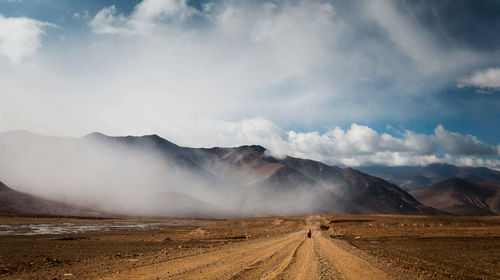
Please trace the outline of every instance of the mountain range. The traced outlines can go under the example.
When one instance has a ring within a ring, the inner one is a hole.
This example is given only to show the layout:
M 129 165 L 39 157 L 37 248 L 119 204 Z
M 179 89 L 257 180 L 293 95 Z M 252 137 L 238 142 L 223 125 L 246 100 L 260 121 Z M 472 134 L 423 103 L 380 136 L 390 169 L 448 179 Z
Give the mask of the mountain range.
M 141 215 L 221 217 L 276 215 L 295 215 L 317 213 L 366 213 L 437 214 L 442 212 L 422 204 L 396 185 L 354 169 L 332 166 L 316 161 L 291 157 L 276 157 L 263 147 L 254 145 L 229 148 L 188 148 L 179 146 L 156 135 L 113 137 L 98 133 L 93 133 L 82 138 L 69 138 L 49 137 L 22 131 L 0 133 L 0 178 L 21 191 L 82 207 L 93 207 L 97 210 L 128 215 Z
M 475 182 L 458 178 L 450 178 L 427 187 L 418 189 L 411 190 L 410 194 L 424 204 L 446 212 L 458 215 L 500 215 L 500 185 L 484 182 Z
M 476 182 L 489 182 L 495 184 L 500 184 L 500 172 L 498 171 L 483 167 L 460 167 L 448 164 L 436 163 L 425 166 L 362 166 L 357 168 L 361 171 L 376 177 L 382 178 L 407 190 L 417 189 L 432 185 L 444 180 L 452 178 L 458 178 Z

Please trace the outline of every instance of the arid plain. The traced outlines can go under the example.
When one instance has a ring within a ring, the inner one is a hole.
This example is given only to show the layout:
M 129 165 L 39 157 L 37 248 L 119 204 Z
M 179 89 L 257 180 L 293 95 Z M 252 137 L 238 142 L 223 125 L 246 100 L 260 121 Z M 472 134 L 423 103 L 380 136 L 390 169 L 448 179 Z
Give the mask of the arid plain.
M 307 216 L 252 218 L 235 220 L 181 220 L 177 219 L 139 220 L 84 220 L 49 218 L 2 218 L 1 223 L 16 228 L 29 224 L 76 224 L 80 226 L 119 223 L 160 225 L 154 227 L 142 226 L 140 230 L 132 227 L 98 228 L 94 231 L 74 233 L 22 235 L 0 235 L 0 279 L 7 279 L 496 279 L 500 278 L 500 217 L 418 216 L 384 215 L 314 215 Z M 309 227 L 313 232 L 312 238 L 308 239 L 305 233 Z

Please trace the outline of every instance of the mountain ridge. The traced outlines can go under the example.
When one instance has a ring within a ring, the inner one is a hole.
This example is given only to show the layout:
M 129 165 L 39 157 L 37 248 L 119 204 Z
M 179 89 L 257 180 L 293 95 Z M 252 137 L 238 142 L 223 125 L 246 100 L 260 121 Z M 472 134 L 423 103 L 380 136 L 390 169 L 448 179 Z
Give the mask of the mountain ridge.
M 457 166 L 449 164 L 438 163 L 434 163 L 424 166 L 364 166 L 358 167 L 359 170 L 376 177 L 382 178 L 397 185 L 406 190 L 409 190 L 421 188 L 434 184 L 446 179 L 455 177 L 472 181 L 479 182 L 484 181 L 496 184 L 500 184 L 500 171 L 498 171 L 484 167 L 479 167 Z
M 151 196 L 157 193 L 180 193 L 192 198 L 193 203 L 200 200 L 216 206 L 230 215 L 240 216 L 257 215 L 293 215 L 317 213 L 333 213 L 438 214 L 442 212 L 423 205 L 397 186 L 388 182 L 353 169 L 327 165 L 317 161 L 286 156 L 277 158 L 270 155 L 264 147 L 257 145 L 247 145 L 236 147 L 191 148 L 179 146 L 157 135 L 131 136 L 107 136 L 101 133 L 93 133 L 81 138 L 73 138 L 62 143 L 62 138 L 38 136 L 31 139 L 26 135 L 15 137 L 0 137 L 0 150 L 13 157 L 13 161 L 30 170 L 43 166 L 43 174 L 51 173 L 64 192 L 67 180 L 86 189 L 100 187 L 96 190 L 112 195 L 112 199 L 99 198 L 105 203 L 111 204 L 121 200 L 119 211 L 133 212 L 135 208 L 146 209 Z M 20 167 L 0 160 L 0 177 L 19 171 Z M 180 204 L 175 208 L 178 214 L 183 212 L 178 209 L 189 210 L 187 205 Z M 72 182 L 73 177 L 84 177 L 85 181 Z M 157 200 L 156 209 L 167 209 Z M 119 192 L 107 191 L 122 186 Z M 40 162 L 30 160 L 34 155 Z M 52 163 L 51 156 L 59 159 Z M 19 141 L 23 143 L 22 147 L 18 146 Z M 78 172 L 87 172 L 83 176 Z M 16 177 L 21 181 L 25 177 Z M 127 191 L 135 195 L 127 195 Z
M 450 178 L 424 188 L 409 191 L 416 199 L 429 206 L 457 215 L 500 215 L 500 185 L 484 182 L 475 182 L 459 178 Z

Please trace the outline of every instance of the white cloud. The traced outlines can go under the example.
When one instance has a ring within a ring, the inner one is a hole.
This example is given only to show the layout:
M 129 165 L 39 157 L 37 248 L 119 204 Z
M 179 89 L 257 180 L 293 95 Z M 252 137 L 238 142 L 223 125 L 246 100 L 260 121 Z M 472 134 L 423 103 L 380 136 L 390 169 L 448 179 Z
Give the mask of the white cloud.
M 386 0 L 372 0 L 365 2 L 364 11 L 366 15 L 384 29 L 387 33 L 389 37 L 394 43 L 398 45 L 402 52 L 406 54 L 422 71 L 430 71 L 434 72 L 439 66 L 440 62 L 434 59 L 437 55 L 434 41 L 427 32 L 414 23 L 406 16 L 398 12 L 393 2 Z
M 380 134 L 368 126 L 353 124 L 346 130 L 336 127 L 323 133 L 315 131 L 305 132 L 286 131 L 268 120 L 261 118 L 257 118 L 234 122 L 228 122 L 209 120 L 199 122 L 195 125 L 189 124 L 191 133 L 179 133 L 186 126 L 174 127 L 169 127 L 165 132 L 166 137 L 178 143 L 189 146 L 235 146 L 253 144 L 259 144 L 271 150 L 273 155 L 288 155 L 322 161 L 330 163 L 340 163 L 350 165 L 370 164 L 374 163 L 396 165 L 409 163 L 416 164 L 432 163 L 437 161 L 436 148 L 430 135 L 419 134 L 408 130 L 400 137 L 395 137 L 384 133 Z
M 95 33 L 102 34 L 124 34 L 129 33 L 129 30 L 123 26 L 127 23 L 127 19 L 122 14 L 116 15 L 116 8 L 114 5 L 107 8 L 105 8 L 98 12 L 89 24 L 89 25 Z
M 488 90 L 496 91 L 500 90 L 500 68 L 487 68 L 487 69 L 475 72 L 473 75 L 458 80 L 458 88 L 470 86 L 468 87 L 475 87 Z
M 393 166 L 399 162 L 395 157 L 405 157 L 410 158 L 432 154 L 436 149 L 429 136 L 408 131 L 404 134 L 402 138 L 392 136 L 384 133 L 380 134 L 371 128 L 355 124 L 352 124 L 350 128 L 346 130 L 336 127 L 323 134 L 317 132 L 301 133 L 290 131 L 287 138 L 288 148 L 292 155 L 303 157 L 309 157 L 322 161 L 349 164 L 358 163 L 355 165 L 370 163 L 381 163 L 381 161 L 385 161 L 388 156 L 392 157 L 391 161 Z
M 384 163 L 424 163 L 442 160 L 431 136 L 408 131 L 395 136 L 378 132 L 369 127 L 355 124 L 345 129 L 333 125 L 343 123 L 361 123 L 365 120 L 375 123 L 382 119 L 412 119 L 429 118 L 426 112 L 439 113 L 448 105 L 430 102 L 418 109 L 405 104 L 408 95 L 422 95 L 422 99 L 441 85 L 456 81 L 457 73 L 482 60 L 493 61 L 492 56 L 469 53 L 461 49 L 441 50 L 438 40 L 399 9 L 394 2 L 378 1 L 352 2 L 304 1 L 210 1 L 199 11 L 181 1 L 146 0 L 139 3 L 130 14 L 123 14 L 117 6 L 105 7 L 90 20 L 91 34 L 85 34 L 84 40 L 69 41 L 62 45 L 55 40 L 34 68 L 0 65 L 1 102 L 0 107 L 0 130 L 25 129 L 53 135 L 83 135 L 93 131 L 118 135 L 159 133 L 179 144 L 199 146 L 232 146 L 246 144 L 260 144 L 280 154 L 287 154 L 344 164 Z M 311 127 L 333 127 L 325 132 L 307 131 Z
M 174 100 L 178 102 L 174 108 L 165 108 L 161 113 L 150 118 L 178 119 L 203 117 L 213 119 L 235 120 L 261 116 L 279 123 L 309 124 L 319 122 L 327 126 L 326 119 L 337 123 L 348 117 L 355 121 L 387 115 L 409 118 L 401 105 L 386 111 L 382 96 L 406 94 L 414 91 L 408 83 L 416 83 L 420 76 L 410 73 L 414 67 L 401 63 L 401 55 L 383 40 L 362 36 L 365 28 L 372 28 L 373 24 L 362 21 L 354 22 L 350 15 L 346 15 L 333 3 L 320 1 L 264 2 L 227 1 L 211 2 L 208 8 L 198 11 L 181 1 L 143 1 L 128 15 L 122 14 L 113 6 L 100 10 L 90 23 L 93 32 L 101 35 L 112 34 L 120 36 L 100 36 L 92 48 L 104 59 L 95 66 L 104 78 L 118 74 L 121 78 L 115 86 L 123 95 L 137 99 L 136 105 L 144 102 L 138 92 L 145 92 L 155 104 L 168 103 L 164 100 Z M 96 85 L 94 91 L 105 91 L 106 86 Z M 370 83 L 358 77 L 369 77 Z M 430 85 L 419 80 L 418 85 Z M 183 107 L 179 115 L 173 114 Z M 395 81 L 394 88 L 388 79 Z M 390 88 L 381 87 L 381 82 Z
M 488 57 L 458 46 L 442 44 L 445 40 L 433 33 L 431 29 L 425 28 L 414 15 L 415 11 L 408 10 L 404 1 L 377 0 L 363 1 L 362 10 L 366 18 L 382 29 L 392 44 L 387 44 L 386 48 L 391 50 L 394 57 L 398 57 L 398 60 L 411 70 L 409 74 L 407 69 L 401 69 L 400 74 L 392 73 L 399 77 L 396 79 L 405 92 L 421 91 L 424 87 L 444 87 L 450 80 L 456 78 L 461 69 L 472 66 L 488 63 Z M 405 73 L 411 77 L 406 78 L 402 77 Z M 400 53 L 405 57 L 399 57 Z
M 435 136 L 437 140 L 443 147 L 448 153 L 456 155 L 498 155 L 497 149 L 479 140 L 475 136 L 471 135 L 463 135 L 459 133 L 447 131 L 442 125 L 438 125 L 435 130 Z
M 435 130 L 435 134 L 430 135 L 417 133 L 407 130 L 398 137 L 378 132 L 367 126 L 359 125 L 354 123 L 347 129 L 336 127 L 323 133 L 317 131 L 305 132 L 286 131 L 270 121 L 263 118 L 256 118 L 234 122 L 206 120 L 192 124 L 185 124 L 168 127 L 165 131 L 165 137 L 179 144 L 198 147 L 231 146 L 258 144 L 270 150 L 272 155 L 279 157 L 285 155 L 316 160 L 332 164 L 343 164 L 349 166 L 380 164 L 393 166 L 400 165 L 425 165 L 433 163 L 446 163 L 471 166 L 485 166 L 496 169 L 500 168 L 500 160 L 496 158 L 482 158 L 485 154 L 484 145 L 489 146 L 472 135 L 461 135 L 457 133 L 447 131 L 440 124 Z M 438 150 L 436 146 L 439 142 L 446 150 L 445 154 Z M 186 127 L 190 128 L 188 133 L 181 133 Z
M 195 13 L 193 8 L 189 7 L 186 3 L 186 0 L 144 0 L 137 5 L 131 19 L 136 20 L 151 21 L 163 17 L 171 17 L 175 16 L 186 17 L 191 15 Z
M 45 22 L 43 22 L 24 17 L 5 17 L 0 14 L 0 54 L 8 58 L 12 63 L 17 64 L 27 57 L 34 55 L 41 46 L 41 36 L 44 32 L 44 28 L 50 26 L 54 27 L 55 25 Z
M 129 35 L 149 35 L 157 25 L 161 25 L 161 20 L 170 19 L 183 20 L 197 13 L 196 10 L 186 4 L 186 0 L 142 0 L 135 8 L 131 15 L 127 17 L 122 14 L 117 15 L 116 6 L 112 5 L 99 11 L 89 24 L 93 32 L 100 34 L 116 34 L 128 36 Z

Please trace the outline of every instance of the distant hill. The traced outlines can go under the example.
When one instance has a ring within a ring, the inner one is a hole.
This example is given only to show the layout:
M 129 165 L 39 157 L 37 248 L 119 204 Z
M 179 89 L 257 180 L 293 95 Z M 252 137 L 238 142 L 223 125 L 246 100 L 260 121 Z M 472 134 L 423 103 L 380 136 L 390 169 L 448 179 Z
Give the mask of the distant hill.
M 407 190 L 422 188 L 450 178 L 459 178 L 477 182 L 489 182 L 495 184 L 500 184 L 500 172 L 495 170 L 490 169 L 483 167 L 458 167 L 453 165 L 436 163 L 425 166 L 371 166 L 359 167 L 358 169 L 370 175 L 382 178 Z
M 131 215 L 198 216 L 242 216 L 293 215 L 317 213 L 370 213 L 433 214 L 441 212 L 422 204 L 396 185 L 353 169 L 330 166 L 317 161 L 290 157 L 274 157 L 263 147 L 254 145 L 229 148 L 188 148 L 179 146 L 156 135 L 116 137 L 93 133 L 82 138 L 66 138 L 48 137 L 25 132 L 0 133 L 0 154 L 6 155 L 0 159 L 0 177 L 5 176 L 27 189 L 46 194 L 63 193 L 71 199 L 96 203 L 106 210 Z
M 79 207 L 68 204 L 52 201 L 16 191 L 8 187 L 0 181 L 0 216 L 54 216 L 77 217 L 97 217 L 110 216 L 109 214 L 88 208 Z
M 458 215 L 500 215 L 500 185 L 483 182 L 473 182 L 468 180 L 456 178 L 451 178 L 427 187 L 410 191 L 415 198 L 424 204 L 446 212 Z

